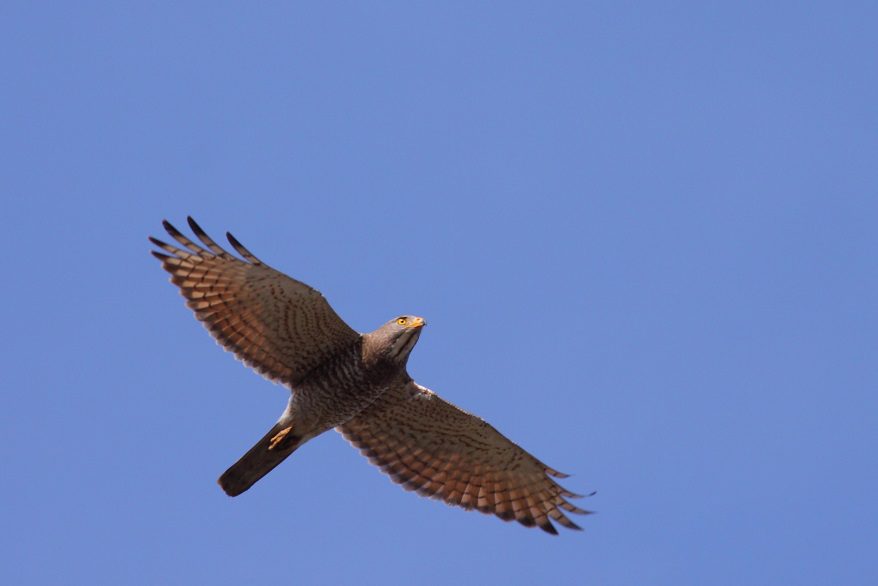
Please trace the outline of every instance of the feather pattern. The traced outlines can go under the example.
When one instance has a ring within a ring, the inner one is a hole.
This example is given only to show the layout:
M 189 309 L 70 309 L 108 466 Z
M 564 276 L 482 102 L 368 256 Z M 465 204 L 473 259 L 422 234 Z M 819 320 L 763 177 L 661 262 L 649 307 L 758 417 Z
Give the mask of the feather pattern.
M 549 476 L 564 476 L 538 460 L 481 419 L 445 401 L 428 389 L 410 381 L 387 392 L 359 415 L 338 428 L 345 438 L 391 478 L 405 488 L 465 509 L 473 509 L 530 527 L 536 526 L 551 534 L 558 534 L 552 521 L 570 529 L 581 529 L 562 512 L 585 514 L 590 512 L 573 505 L 564 499 L 580 497 L 564 489 Z
M 189 225 L 202 244 L 192 241 L 167 221 L 162 224 L 178 246 L 150 237 L 150 241 L 164 252 L 153 251 L 195 314 L 219 344 L 266 378 L 293 387 L 311 370 L 339 352 L 357 343 L 360 335 L 343 322 L 319 291 L 264 264 L 228 233 L 229 242 L 245 259 L 240 259 L 227 252 L 208 236 L 193 219 L 189 218 Z

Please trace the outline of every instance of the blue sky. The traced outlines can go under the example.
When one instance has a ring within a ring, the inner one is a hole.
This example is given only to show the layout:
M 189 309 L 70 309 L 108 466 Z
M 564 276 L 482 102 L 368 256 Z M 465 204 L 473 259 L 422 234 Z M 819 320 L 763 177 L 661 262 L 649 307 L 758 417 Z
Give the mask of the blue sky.
M 5 259 L 0 446 L 3 470 L 0 581 L 5 584 L 332 584 L 875 584 L 878 399 L 878 270 L 878 107 L 874 3 L 344 3 L 247 5 L 227 3 L 70 3 L 51 6 L 7 1 L 0 9 L 2 84 L 0 183 Z M 148 250 L 163 217 L 182 225 L 189 213 L 216 237 L 229 230 L 266 262 L 320 289 L 352 327 L 367 332 L 399 313 L 423 314 L 430 323 L 409 361 L 412 375 L 447 399 L 481 416 L 550 465 L 571 474 L 568 489 L 598 493 L 583 504 L 599 513 L 580 520 L 586 531 L 551 536 L 404 493 L 333 432 L 314 440 L 240 498 L 229 499 L 214 480 L 269 428 L 285 405 L 286 392 L 251 373 L 218 348 L 190 314 Z

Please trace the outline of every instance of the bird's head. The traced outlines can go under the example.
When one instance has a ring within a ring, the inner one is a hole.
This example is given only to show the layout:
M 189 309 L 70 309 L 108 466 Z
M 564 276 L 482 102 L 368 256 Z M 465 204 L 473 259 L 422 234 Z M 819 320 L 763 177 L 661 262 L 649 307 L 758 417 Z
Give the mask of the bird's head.
M 424 318 L 408 315 L 402 315 L 389 321 L 371 335 L 379 342 L 383 356 L 396 362 L 405 363 L 419 336 L 422 329 L 426 324 Z

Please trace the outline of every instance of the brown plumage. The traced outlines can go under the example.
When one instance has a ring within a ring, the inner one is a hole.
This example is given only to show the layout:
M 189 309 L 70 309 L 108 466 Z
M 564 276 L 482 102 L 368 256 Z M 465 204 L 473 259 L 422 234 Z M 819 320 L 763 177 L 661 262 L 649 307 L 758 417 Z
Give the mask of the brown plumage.
M 262 375 L 291 389 L 289 404 L 275 426 L 218 480 L 221 486 L 231 497 L 242 493 L 310 439 L 334 427 L 395 481 L 408 489 L 468 509 L 474 509 L 556 534 L 552 521 L 572 529 L 580 529 L 564 513 L 587 514 L 565 499 L 579 496 L 565 490 L 551 478 L 565 476 L 542 463 L 480 418 L 459 409 L 413 381 L 406 371 L 407 359 L 426 322 L 417 316 L 398 316 L 370 334 L 359 334 L 342 321 L 318 291 L 277 271 L 259 260 L 228 233 L 228 241 L 244 260 L 225 252 L 189 217 L 189 225 L 202 244 L 190 240 L 166 221 L 162 225 L 179 246 L 149 237 L 163 252 L 153 251 L 194 312 L 220 344 Z

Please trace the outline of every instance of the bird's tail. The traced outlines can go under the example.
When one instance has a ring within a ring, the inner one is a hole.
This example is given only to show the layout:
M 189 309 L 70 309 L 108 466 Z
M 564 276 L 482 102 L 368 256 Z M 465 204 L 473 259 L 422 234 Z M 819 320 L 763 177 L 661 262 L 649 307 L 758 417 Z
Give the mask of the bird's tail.
M 218 483 L 228 496 L 236 496 L 244 492 L 294 452 L 302 443 L 302 437 L 294 433 L 291 422 L 287 419 L 282 419 L 242 457 L 233 465 L 218 479 Z

